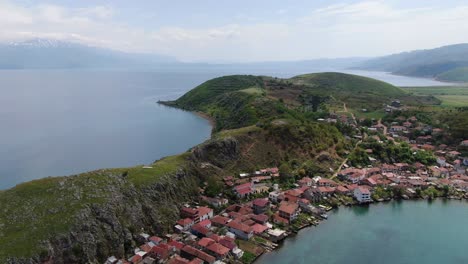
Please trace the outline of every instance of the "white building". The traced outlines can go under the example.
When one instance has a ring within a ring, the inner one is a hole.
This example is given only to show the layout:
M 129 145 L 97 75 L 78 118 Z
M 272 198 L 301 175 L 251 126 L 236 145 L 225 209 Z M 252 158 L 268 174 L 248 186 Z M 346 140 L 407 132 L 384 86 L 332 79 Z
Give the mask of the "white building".
M 361 203 L 371 202 L 372 201 L 371 196 L 371 194 L 369 190 L 368 189 L 361 186 L 360 186 L 354 189 L 354 197 Z

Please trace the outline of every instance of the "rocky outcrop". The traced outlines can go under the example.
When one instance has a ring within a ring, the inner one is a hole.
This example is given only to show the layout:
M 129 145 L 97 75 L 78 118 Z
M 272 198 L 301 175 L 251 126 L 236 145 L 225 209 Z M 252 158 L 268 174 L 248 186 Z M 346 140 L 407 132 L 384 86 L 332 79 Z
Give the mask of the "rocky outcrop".
M 158 182 L 150 186 L 138 187 L 127 181 L 124 175 L 108 177 L 116 177 L 111 186 L 107 186 L 109 195 L 104 203 L 89 204 L 76 215 L 75 223 L 70 232 L 55 236 L 42 242 L 45 251 L 34 257 L 27 259 L 10 258 L 7 263 L 41 263 L 46 261 L 50 263 L 103 263 L 106 258 L 112 255 L 124 257 L 133 251 L 137 245 L 137 236 L 142 232 L 153 234 L 162 234 L 170 229 L 179 216 L 179 208 L 185 203 L 197 196 L 197 178 L 184 170 L 180 170 L 174 175 L 161 176 Z
M 209 163 L 218 167 L 222 168 L 236 160 L 240 158 L 240 144 L 237 139 L 230 137 L 222 139 L 213 139 L 206 142 L 196 147 L 192 151 L 194 160 L 197 162 L 202 162 Z

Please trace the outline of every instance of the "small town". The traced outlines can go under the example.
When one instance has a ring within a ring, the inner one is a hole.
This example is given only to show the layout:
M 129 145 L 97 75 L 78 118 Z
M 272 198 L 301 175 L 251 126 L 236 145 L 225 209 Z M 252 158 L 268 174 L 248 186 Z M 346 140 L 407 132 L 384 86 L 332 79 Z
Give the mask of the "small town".
M 190 263 L 252 263 L 261 255 L 278 247 L 283 239 L 293 235 L 303 228 L 317 225 L 328 218 L 327 212 L 341 206 L 368 206 L 372 203 L 394 200 L 423 199 L 431 200 L 440 197 L 447 199 L 468 199 L 468 156 L 464 156 L 468 147 L 468 139 L 450 145 L 437 143 L 445 136 L 443 129 L 430 126 L 421 121 L 416 116 L 390 115 L 394 111 L 399 110 L 401 106 L 399 101 L 394 101 L 384 109 L 388 113 L 385 121 L 356 119 L 354 115 L 333 113 L 326 119 L 319 119 L 318 122 L 343 123 L 354 130 L 349 139 L 355 143 L 355 150 L 341 164 L 338 169 L 327 175 L 306 175 L 302 172 L 295 175 L 280 166 L 260 169 L 250 172 L 239 172 L 236 176 L 230 175 L 223 178 L 222 192 L 214 195 L 207 195 L 208 184 L 200 190 L 199 202 L 186 205 L 180 209 L 180 218 L 174 225 L 174 232 L 170 234 L 148 234 L 143 231 L 137 235 L 141 244 L 128 259 L 120 259 L 110 256 L 105 264 L 126 263 L 136 264 L 165 263 L 175 264 Z M 384 162 L 385 159 L 379 151 L 384 152 L 392 148 L 398 148 L 398 152 L 392 153 L 392 157 L 400 157 L 391 162 Z

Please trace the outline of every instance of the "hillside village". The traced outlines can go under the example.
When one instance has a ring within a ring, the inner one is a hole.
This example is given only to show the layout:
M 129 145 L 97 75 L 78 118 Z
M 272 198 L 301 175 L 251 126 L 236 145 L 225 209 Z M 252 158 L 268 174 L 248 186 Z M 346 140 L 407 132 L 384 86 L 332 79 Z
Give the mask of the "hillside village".
M 206 196 L 205 189 L 200 189 L 199 203 L 187 204 L 180 210 L 180 218 L 174 225 L 174 233 L 151 235 L 144 232 L 138 235 L 141 245 L 135 249 L 134 255 L 120 260 L 112 255 L 105 264 L 126 263 L 138 264 L 163 263 L 179 264 L 186 263 L 250 263 L 263 253 L 273 250 L 283 239 L 305 227 L 317 224 L 328 217 L 327 212 L 340 205 L 364 205 L 370 203 L 388 201 L 394 199 L 433 199 L 439 197 L 454 199 L 468 199 L 468 139 L 451 145 L 439 143 L 446 133 L 443 129 L 434 127 L 421 121 L 415 116 L 394 115 L 388 116 L 383 120 L 371 120 L 357 119 L 353 116 L 333 113 L 318 122 L 343 123 L 355 130 L 348 138 L 355 143 L 355 149 L 337 170 L 327 175 L 287 175 L 277 167 L 260 169 L 250 172 L 240 172 L 236 175 L 227 175 L 222 179 L 224 191 L 212 197 Z M 399 110 L 401 104 L 393 102 L 384 109 L 389 113 Z M 386 156 L 382 154 L 389 150 L 393 151 Z

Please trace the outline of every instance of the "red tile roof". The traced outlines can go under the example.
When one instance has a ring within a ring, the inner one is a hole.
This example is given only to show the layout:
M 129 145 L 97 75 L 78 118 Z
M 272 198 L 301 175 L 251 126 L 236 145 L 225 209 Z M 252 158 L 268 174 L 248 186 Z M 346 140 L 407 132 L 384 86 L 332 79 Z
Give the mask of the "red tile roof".
M 214 240 L 210 238 L 205 237 L 203 238 L 198 241 L 198 245 L 201 247 L 205 248 L 209 246 L 211 244 L 216 242 Z
M 226 225 L 229 221 L 230 220 L 229 218 L 217 215 L 215 216 L 211 219 L 211 222 L 214 224 L 222 225 Z
M 211 208 L 205 207 L 199 207 L 198 210 L 199 216 L 207 215 L 213 211 Z
M 212 256 L 195 248 L 194 248 L 191 246 L 187 245 L 181 250 L 192 256 L 197 257 L 209 263 L 213 263 L 216 259 Z
M 281 211 L 291 215 L 291 214 L 295 214 L 294 213 L 298 208 L 297 204 L 291 203 L 282 203 L 279 209 L 279 211 Z
M 211 226 L 211 221 L 208 219 L 206 219 L 204 220 L 200 222 L 199 221 L 199 225 L 204 226 L 202 227 L 207 227 Z
M 267 206 L 269 203 L 268 199 L 262 198 L 257 198 L 259 199 L 255 199 L 253 202 L 253 204 L 254 206 L 263 207 Z
M 254 224 L 252 227 L 255 234 L 260 234 L 267 230 L 268 228 L 269 227 L 259 224 Z
M 230 249 L 226 247 L 221 244 L 217 243 L 212 243 L 206 248 L 210 251 L 214 253 L 219 256 L 224 256 L 228 254 L 230 250 Z
M 177 225 L 178 224 L 182 226 L 186 226 L 192 224 L 194 221 L 193 220 L 189 218 L 184 218 L 186 219 L 181 219 L 177 221 Z
M 231 228 L 239 230 L 245 233 L 249 233 L 253 231 L 251 227 L 241 223 L 239 223 L 235 221 L 230 221 L 227 226 Z
M 172 240 L 173 241 L 168 242 L 167 244 L 177 249 L 178 250 L 182 249 L 184 245 L 184 243 Z

